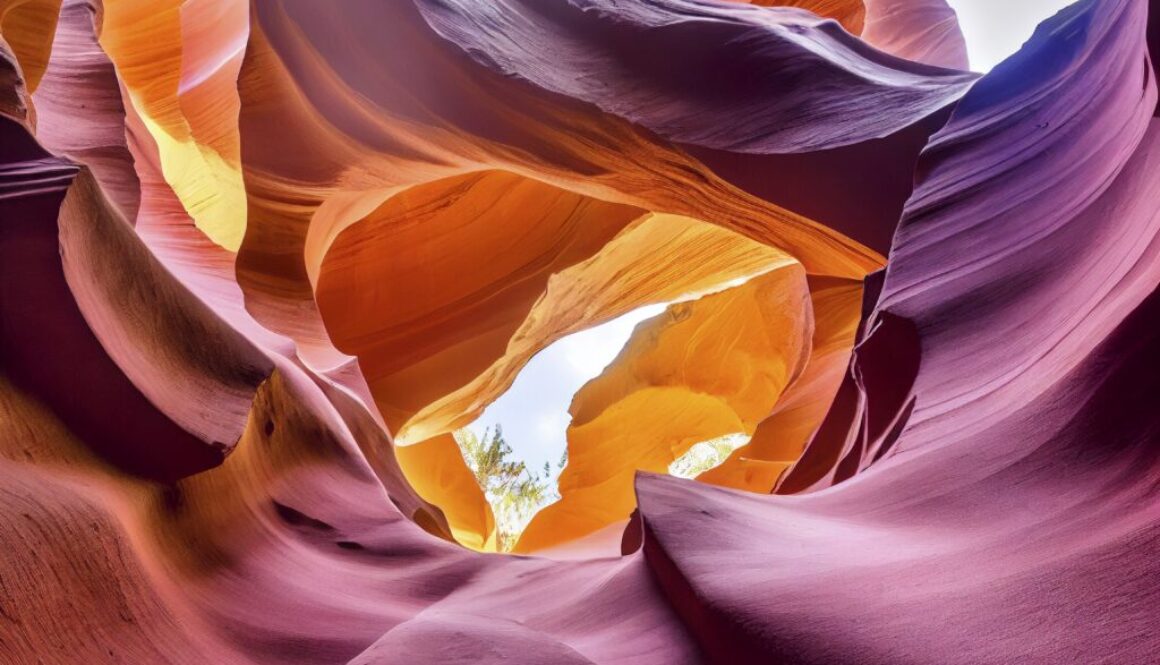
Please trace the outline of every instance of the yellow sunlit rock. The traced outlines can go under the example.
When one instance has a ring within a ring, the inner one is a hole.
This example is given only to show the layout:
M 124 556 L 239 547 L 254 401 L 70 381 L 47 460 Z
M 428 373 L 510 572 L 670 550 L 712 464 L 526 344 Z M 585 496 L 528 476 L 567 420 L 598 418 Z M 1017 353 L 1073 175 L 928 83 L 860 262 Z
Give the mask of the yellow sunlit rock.
M 412 487 L 426 500 L 440 507 L 457 541 L 475 550 L 495 551 L 495 523 L 492 511 L 474 476 L 465 463 L 459 447 L 450 433 L 414 445 L 398 448 L 395 453 L 399 463 Z
M 792 263 L 793 259 L 777 250 L 711 224 L 678 215 L 646 214 L 632 223 L 595 256 L 549 278 L 547 288 L 508 343 L 505 352 L 471 382 L 417 413 L 399 432 L 398 438 L 419 440 L 465 426 L 479 416 L 485 406 L 509 388 L 520 370 L 536 352 L 569 334 L 601 324 L 647 304 L 670 301 L 689 294 L 705 291 L 733 280 L 747 278 Z
M 813 322 L 805 273 L 799 265 L 792 264 L 757 277 L 741 285 L 690 302 L 674 304 L 662 315 L 641 323 L 615 361 L 577 393 L 570 409 L 573 419 L 568 431 L 569 461 L 559 480 L 561 500 L 540 512 L 528 526 L 515 551 L 528 552 L 577 538 L 628 516 L 634 508 L 633 480 L 636 470 L 666 472 L 670 464 L 696 443 L 739 432 L 749 434 L 770 414 L 783 390 L 802 373 L 808 361 Z
M 25 87 L 28 93 L 34 92 L 47 67 L 62 0 L 0 0 L 0 35 L 17 59 L 24 79 Z
M 411 189 L 388 200 L 359 224 L 350 227 L 335 240 L 319 278 L 317 301 L 331 338 L 340 351 L 359 357 L 363 372 L 388 425 L 397 430 L 414 412 L 470 382 L 503 354 L 508 342 L 547 287 L 550 275 L 590 257 L 643 212 L 630 206 L 600 201 L 509 173 L 490 171 L 444 180 Z
M 116 67 L 131 103 L 157 146 L 163 175 L 197 226 L 211 241 L 234 252 L 239 248 L 246 229 L 246 197 L 242 176 L 237 119 L 240 105 L 236 84 L 248 32 L 248 3 L 238 0 L 120 0 L 105 3 L 99 41 Z
M 805 370 L 782 395 L 773 412 L 759 424 L 749 443 L 738 449 L 721 465 L 698 476 L 699 481 L 729 487 L 765 493 L 771 491 L 781 473 L 798 459 L 806 443 L 816 430 L 829 407 L 846 370 L 860 314 L 862 291 L 861 282 L 832 278 L 809 277 L 809 284 L 814 320 L 814 330 L 810 359 Z

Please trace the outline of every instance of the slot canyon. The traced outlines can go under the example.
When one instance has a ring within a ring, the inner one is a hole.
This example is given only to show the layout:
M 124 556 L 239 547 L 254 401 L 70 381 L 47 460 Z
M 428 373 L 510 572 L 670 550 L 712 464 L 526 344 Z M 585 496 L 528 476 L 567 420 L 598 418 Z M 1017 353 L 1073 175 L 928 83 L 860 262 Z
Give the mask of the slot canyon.
M 1141 0 L 1060 1 L 991 67 L 968 52 L 966 3 L 931 0 L 0 0 L 0 664 L 42 664 L 840 664 L 1160 663 L 1160 417 L 1151 405 L 1160 395 L 1160 137 L 1156 74 L 1160 3 Z M 499 460 L 497 406 L 529 417 L 534 395 L 563 401 L 543 423 L 561 449 L 535 449 L 536 460 Z M 489 489 L 482 465 L 546 484 L 515 527 L 500 506 L 512 485 Z M 590 354 L 570 388 L 533 364 L 566 352 Z M 621 336 L 597 350 L 609 325 Z

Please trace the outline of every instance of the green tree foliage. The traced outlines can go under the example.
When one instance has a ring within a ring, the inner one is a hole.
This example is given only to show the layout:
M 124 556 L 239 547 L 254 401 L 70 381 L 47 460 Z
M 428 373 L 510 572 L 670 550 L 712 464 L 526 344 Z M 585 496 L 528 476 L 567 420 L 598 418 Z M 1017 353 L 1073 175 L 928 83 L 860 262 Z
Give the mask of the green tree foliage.
M 670 475 L 685 478 L 695 478 L 702 473 L 721 464 L 739 447 L 748 442 L 749 437 L 739 433 L 726 435 L 715 439 L 698 443 L 693 446 L 683 455 L 672 463 L 669 468 Z
M 466 462 L 491 507 L 495 517 L 497 534 L 497 549 L 502 552 L 510 551 L 515 545 L 520 535 L 537 511 L 560 499 L 551 463 L 546 462 L 539 472 L 532 472 L 524 462 L 514 458 L 513 450 L 504 438 L 502 426 L 497 424 L 494 429 L 486 429 L 481 437 L 467 427 L 453 433 Z M 697 444 L 670 465 L 669 471 L 672 475 L 687 478 L 694 478 L 701 473 L 720 464 L 736 449 L 747 442 L 749 437 L 743 434 L 731 434 Z M 568 464 L 568 452 L 566 447 L 554 469 L 557 474 Z
M 496 425 L 494 429 L 488 428 L 481 438 L 469 429 L 460 429 L 454 435 L 468 466 L 471 470 L 491 507 L 496 521 L 498 550 L 507 552 L 513 548 L 524 528 L 538 510 L 559 499 L 549 463 L 545 463 L 542 472 L 534 473 L 521 461 L 513 459 L 513 450 L 503 437 L 502 426 Z M 566 463 L 567 455 L 565 450 L 559 469 Z

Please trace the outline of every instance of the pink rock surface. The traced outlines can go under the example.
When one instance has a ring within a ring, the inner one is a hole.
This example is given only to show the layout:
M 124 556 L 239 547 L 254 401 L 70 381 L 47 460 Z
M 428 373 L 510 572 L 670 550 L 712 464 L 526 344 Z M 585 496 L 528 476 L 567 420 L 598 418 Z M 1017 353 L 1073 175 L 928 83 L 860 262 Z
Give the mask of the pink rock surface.
M 980 79 L 931 65 L 962 66 L 960 43 L 941 3 L 867 6 L 866 38 L 891 56 L 804 12 L 686 0 L 341 3 L 253 2 L 247 27 L 244 59 L 205 36 L 208 17 L 238 15 L 235 0 L 198 4 L 187 78 L 213 80 L 210 99 L 237 66 L 239 162 L 247 193 L 246 239 L 236 256 L 200 231 L 173 183 L 161 144 L 98 41 L 102 7 L 70 0 L 62 4 L 46 69 L 30 94 L 15 55 L 0 41 L 0 627 L 0 661 L 18 663 L 1049 663 L 1148 663 L 1157 660 L 1160 425 L 1153 403 L 1160 390 L 1160 129 L 1147 34 L 1156 10 L 1141 0 L 1082 0 L 1048 21 L 1020 52 Z M 637 476 L 638 509 L 624 532 L 622 556 L 587 557 L 584 542 L 556 556 L 481 555 L 456 545 L 443 513 L 408 485 L 358 362 L 331 345 L 312 297 L 329 238 L 397 189 L 486 168 L 509 171 L 598 198 L 702 218 L 797 255 L 812 280 L 865 278 L 863 315 L 848 374 L 801 459 L 766 496 L 656 475 Z M 185 111 L 206 129 L 216 117 L 194 95 Z

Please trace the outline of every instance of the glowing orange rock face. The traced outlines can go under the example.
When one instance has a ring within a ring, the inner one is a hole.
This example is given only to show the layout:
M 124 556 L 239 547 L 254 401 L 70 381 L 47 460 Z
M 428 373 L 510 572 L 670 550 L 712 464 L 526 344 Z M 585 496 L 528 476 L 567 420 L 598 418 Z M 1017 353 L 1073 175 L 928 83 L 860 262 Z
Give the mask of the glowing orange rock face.
M 323 366 L 338 362 L 334 349 L 356 357 L 384 419 L 405 445 L 424 442 L 466 425 L 507 388 L 533 354 L 566 334 L 606 321 L 641 305 L 668 300 L 798 259 L 808 270 L 856 278 L 881 264 L 872 251 L 810 229 L 810 221 L 730 188 L 672 146 L 587 109 L 533 96 L 518 104 L 495 104 L 497 91 L 523 99 L 524 89 L 485 77 L 465 82 L 455 94 L 486 110 L 508 144 L 554 144 L 552 153 L 512 153 L 508 147 L 452 134 L 437 148 L 431 142 L 441 129 L 431 116 L 460 113 L 437 96 L 418 109 L 399 105 L 384 93 L 356 105 L 376 103 L 392 122 L 354 125 L 351 114 L 335 115 L 349 93 L 321 105 L 286 92 L 285 104 L 255 107 L 255 113 L 280 112 L 278 122 L 301 123 L 290 155 L 268 152 L 268 142 L 257 140 L 249 174 L 252 184 L 250 229 L 239 265 L 250 309 L 266 324 L 295 339 L 308 361 Z M 327 163 L 296 167 L 297 155 L 346 154 L 352 164 L 341 177 L 326 175 Z M 365 137 L 361 145 L 340 141 L 331 127 L 316 120 L 320 114 L 333 116 L 332 124 Z M 465 494 L 444 499 L 450 507 L 465 502 L 478 514 L 478 496 L 470 485 L 458 485 Z M 457 71 L 463 64 L 435 50 L 427 65 Z M 301 49 L 300 38 L 268 34 L 263 38 L 283 48 Z M 684 197 L 652 184 L 658 178 L 685 182 Z M 512 171 L 478 171 L 481 152 Z M 410 73 L 387 67 L 388 89 L 402 85 Z M 286 65 L 265 57 L 255 59 L 254 75 Z M 312 68 L 297 85 L 320 85 Z M 818 389 L 816 409 L 824 409 L 828 396 Z M 305 273 L 291 259 L 305 253 Z M 581 535 L 561 526 L 562 540 Z M 418 132 L 416 122 L 430 123 L 431 131 Z M 407 150 L 388 150 L 379 146 L 408 145 Z M 409 473 L 423 473 L 422 465 L 411 464 Z M 623 518 L 620 499 L 611 513 Z M 318 28 L 333 17 L 318 15 Z M 579 179 L 578 168 L 594 174 Z M 249 84 L 243 71 L 243 99 Z M 434 481 L 429 488 L 453 486 Z M 288 189 L 286 179 L 302 181 Z
M 30 93 L 35 91 L 48 65 L 62 0 L 3 0 L 0 4 L 0 34 L 18 63 L 26 90 Z
M 194 2 L 139 0 L 109 2 L 104 6 L 100 43 L 116 67 L 127 92 L 127 99 L 157 147 L 164 177 L 200 231 L 214 243 L 236 252 L 246 229 L 245 194 L 242 184 L 237 119 L 239 104 L 236 83 L 248 33 L 247 4 L 238 0 L 198 0 Z
M 454 538 L 463 545 L 480 551 L 496 551 L 496 526 L 493 513 L 474 475 L 465 463 L 462 452 L 451 434 L 444 434 L 414 445 L 397 447 L 396 454 L 400 467 L 418 494 L 441 509 Z
M 1016 55 L 982 78 L 968 72 L 954 14 L 942 0 L 812 0 L 740 3 L 604 0 L 0 0 L 0 599 L 0 661 L 20 663 L 545 663 L 852 662 L 867 663 L 1152 662 L 1157 652 L 1157 512 L 1160 295 L 1160 137 L 1151 8 L 1137 0 L 1088 0 L 1060 11 Z M 656 302 L 672 305 L 638 327 L 619 357 L 574 396 L 561 500 L 537 516 L 516 547 L 524 556 L 480 555 L 496 548 L 496 520 L 451 434 L 504 392 L 533 355 L 564 336 Z M 696 483 L 658 475 L 694 443 L 739 431 L 752 439 Z
M 394 196 L 336 238 L 323 264 L 318 289 L 319 311 L 338 349 L 356 356 L 386 423 L 413 444 L 399 449 L 400 464 L 423 497 L 441 507 L 462 543 L 485 549 L 494 526 L 485 501 L 448 434 L 469 423 L 513 382 L 517 372 L 535 353 L 569 333 L 608 320 L 646 304 L 684 297 L 797 264 L 780 251 L 710 224 L 675 215 L 646 214 L 628 206 L 604 203 L 503 172 L 485 172 L 419 186 Z M 617 472 L 620 490 L 596 494 L 600 510 L 618 520 L 631 511 L 631 476 L 636 468 L 666 467 L 674 459 L 619 445 L 624 458 L 617 462 L 595 448 L 572 464 L 592 463 Z M 709 403 L 694 408 L 662 393 L 620 412 L 627 416 L 666 405 L 705 421 L 698 426 L 676 421 L 674 431 L 684 430 L 683 443 L 669 446 L 677 455 L 712 428 L 708 422 L 728 423 L 720 434 L 750 429 L 743 423 L 765 414 L 721 419 Z M 744 319 L 748 305 L 753 322 L 786 303 L 767 288 L 710 317 L 703 335 L 715 336 Z M 587 533 L 550 516 L 544 526 L 555 534 L 546 544 L 564 542 Z M 786 362 L 777 348 L 749 349 L 759 363 Z M 781 389 L 757 384 L 750 399 L 775 402 Z M 400 245 L 416 249 L 387 262 L 377 259 Z M 660 366 L 675 361 L 670 357 L 676 340 L 651 361 Z M 800 343 L 800 331 L 787 324 L 788 339 Z M 716 360 L 705 367 L 710 375 L 722 368 Z M 698 308 L 707 308 L 721 296 L 711 296 Z M 626 433 L 640 430 L 611 423 Z
M 403 6 L 391 8 L 376 34 L 359 40 L 357 51 L 334 50 L 333 45 L 349 37 L 350 26 L 319 4 L 261 4 L 238 85 L 242 103 L 240 126 L 248 201 L 247 234 L 238 256 L 238 276 L 250 312 L 266 326 L 297 341 L 301 353 L 320 367 L 338 362 L 314 300 L 326 255 L 343 230 L 363 219 L 401 191 L 483 170 L 505 170 L 599 202 L 624 204 L 644 211 L 677 214 L 717 224 L 792 255 L 811 271 L 857 278 L 882 264 L 881 255 L 789 210 L 739 191 L 672 144 L 620 118 L 561 96 L 546 96 L 518 82 L 473 66 L 446 43 L 431 40 L 422 18 Z M 370 81 L 362 64 L 364 57 L 379 63 Z M 423 59 L 422 72 L 408 64 Z
M 629 206 L 599 201 L 508 173 L 492 171 L 439 181 L 398 193 L 336 238 L 322 266 L 316 297 L 326 328 L 339 351 L 358 356 L 363 373 L 389 426 L 396 431 L 420 409 L 472 380 L 500 356 L 553 274 L 590 257 L 643 211 Z
M 795 381 L 808 363 L 813 322 L 804 272 L 795 263 L 757 276 L 743 284 L 690 302 L 671 305 L 663 315 L 641 323 L 615 362 L 578 392 L 571 405 L 572 421 L 568 429 L 569 462 L 560 478 L 561 500 L 540 512 L 525 531 L 516 549 L 525 552 L 562 543 L 627 518 L 635 506 L 633 480 L 636 470 L 663 472 L 694 444 L 738 432 L 749 434 L 770 413 L 786 386 Z
M 809 357 L 804 369 L 782 393 L 770 414 L 758 424 L 748 444 L 738 449 L 721 465 L 698 476 L 698 480 L 712 484 L 765 493 L 771 490 L 783 472 L 796 462 L 827 411 L 845 375 L 860 316 L 862 284 L 850 280 L 812 277 L 808 280 L 814 334 L 809 343 Z
M 770 247 L 707 223 L 676 215 L 643 214 L 605 244 L 595 256 L 553 274 L 519 326 L 510 336 L 503 354 L 495 358 L 491 365 L 470 382 L 418 412 L 399 431 L 399 436 L 413 441 L 470 424 L 483 408 L 510 386 L 520 368 L 537 352 L 566 335 L 609 320 L 647 304 L 664 302 L 710 290 L 730 281 L 744 279 L 792 262 L 792 258 Z

